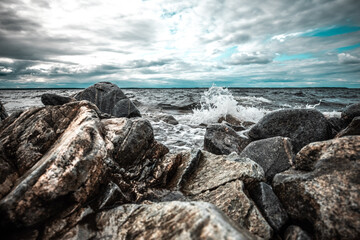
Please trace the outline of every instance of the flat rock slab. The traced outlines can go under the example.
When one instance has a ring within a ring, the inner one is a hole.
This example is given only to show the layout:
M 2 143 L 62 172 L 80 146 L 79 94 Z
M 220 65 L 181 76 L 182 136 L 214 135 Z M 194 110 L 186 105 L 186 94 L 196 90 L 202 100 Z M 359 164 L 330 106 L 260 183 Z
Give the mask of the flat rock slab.
M 155 239 L 220 239 L 256 239 L 253 235 L 246 230 L 235 226 L 233 222 L 219 211 L 214 205 L 202 202 L 180 202 L 175 201 L 149 204 L 129 204 L 96 214 L 95 219 L 91 224 L 86 222 L 78 225 L 61 238 L 63 239 Z

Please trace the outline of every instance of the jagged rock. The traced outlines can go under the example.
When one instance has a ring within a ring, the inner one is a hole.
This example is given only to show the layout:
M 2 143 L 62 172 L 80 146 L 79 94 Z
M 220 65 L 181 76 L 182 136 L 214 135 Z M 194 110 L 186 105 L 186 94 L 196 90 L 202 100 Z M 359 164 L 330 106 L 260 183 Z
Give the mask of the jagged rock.
M 327 141 L 311 143 L 302 149 L 297 155 L 294 162 L 294 167 L 298 170 L 292 169 L 278 174 L 274 177 L 273 184 L 274 190 L 292 219 L 307 226 L 313 226 L 315 235 L 317 239 L 357 239 L 360 234 L 360 182 L 359 178 L 360 174 L 360 136 L 348 136 Z
M 347 124 L 344 120 L 338 117 L 330 117 L 332 118 L 328 118 L 328 120 L 331 130 L 331 137 L 335 137 L 339 132 L 345 128 L 346 128 Z
M 235 130 L 236 131 L 241 131 L 246 129 L 242 121 L 235 117 L 230 114 L 228 114 L 224 117 L 222 117 L 218 119 L 218 123 L 222 123 L 225 122 L 225 124 L 229 126 Z
M 292 146 L 289 138 L 279 137 L 273 137 L 271 138 L 263 139 L 252 142 L 241 152 L 240 157 L 245 157 L 249 158 L 259 164 L 263 169 L 268 182 L 271 183 L 273 177 L 278 173 L 287 170 L 291 166 L 290 164 L 294 156 L 292 150 Z
M 142 117 L 139 111 L 133 103 L 126 96 L 119 87 L 114 84 L 107 82 L 100 82 L 78 93 L 74 97 L 78 100 L 87 100 L 95 104 L 102 112 L 110 114 L 116 117 L 129 117 L 127 118 L 136 117 Z
M 238 227 L 229 219 L 225 216 L 214 206 L 208 203 L 194 202 L 180 202 L 175 201 L 170 202 L 147 204 L 128 204 L 106 211 L 101 212 L 95 215 L 92 222 L 83 222 L 64 235 L 61 239 L 101 239 L 105 238 L 114 239 L 213 239 L 256 239 L 253 235 L 246 230 Z
M 351 105 L 345 108 L 341 114 L 341 120 L 342 118 L 345 122 L 349 123 L 351 122 L 353 118 L 360 116 L 360 103 L 354 103 L 356 104 L 351 104 Z
M 211 125 L 206 128 L 206 132 L 204 138 L 204 150 L 205 150 L 218 155 L 227 155 L 233 152 L 239 153 L 252 141 L 239 135 L 230 127 L 223 124 L 214 124 L 216 125 Z
M 161 116 L 160 119 L 165 122 L 173 125 L 177 125 L 178 123 L 178 121 L 171 115 L 163 115 L 165 116 Z
M 294 225 L 290 225 L 286 230 L 284 234 L 284 240 L 311 240 L 312 238 L 303 230 L 299 227 Z
M 253 199 L 265 218 L 272 228 L 273 228 L 277 231 L 279 231 L 283 225 L 287 222 L 288 216 L 285 210 L 277 197 L 270 186 L 264 182 L 260 182 L 251 188 L 250 189 L 251 198 Z
M 285 110 L 280 110 L 271 112 L 266 115 L 256 124 L 249 130 L 248 135 L 251 139 L 255 140 L 279 136 L 291 138 L 291 141 L 293 146 L 294 152 L 298 152 L 302 147 L 312 142 L 326 140 L 331 137 L 331 131 L 327 120 L 323 114 L 317 110 L 313 109 L 289 109 Z
M 336 135 L 337 138 L 345 136 L 354 135 L 360 135 L 360 115 L 359 117 L 355 117 L 347 127 L 341 131 Z
M 191 152 L 183 152 L 167 160 L 171 176 L 168 176 L 169 188 L 182 191 L 185 196 L 193 200 L 210 202 L 215 205 L 234 221 L 239 225 L 247 229 L 254 234 L 263 238 L 269 239 L 272 235 L 272 230 L 257 208 L 254 203 L 246 194 L 244 183 L 249 185 L 264 180 L 264 173 L 261 167 L 253 161 L 245 158 L 241 159 L 236 154 L 232 154 L 226 157 L 212 154 L 204 151 L 195 151 Z
M 70 97 L 61 96 L 56 94 L 44 94 L 42 95 L 41 96 L 41 100 L 44 105 L 62 105 L 71 102 L 76 100 Z
M 8 115 L 5 108 L 0 100 L 0 122 L 8 117 Z

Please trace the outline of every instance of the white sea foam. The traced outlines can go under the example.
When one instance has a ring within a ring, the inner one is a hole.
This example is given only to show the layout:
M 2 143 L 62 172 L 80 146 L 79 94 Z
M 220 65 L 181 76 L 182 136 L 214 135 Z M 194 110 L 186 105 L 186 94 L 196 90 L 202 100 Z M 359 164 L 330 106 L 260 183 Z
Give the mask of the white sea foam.
M 200 109 L 194 109 L 189 122 L 196 124 L 205 123 L 213 123 L 217 122 L 220 117 L 230 114 L 240 119 L 240 120 L 257 122 L 260 119 L 265 115 L 267 111 L 263 109 L 254 107 L 250 107 L 240 106 L 234 97 L 231 93 L 227 88 L 212 86 L 209 90 L 205 91 L 202 96 L 200 102 Z

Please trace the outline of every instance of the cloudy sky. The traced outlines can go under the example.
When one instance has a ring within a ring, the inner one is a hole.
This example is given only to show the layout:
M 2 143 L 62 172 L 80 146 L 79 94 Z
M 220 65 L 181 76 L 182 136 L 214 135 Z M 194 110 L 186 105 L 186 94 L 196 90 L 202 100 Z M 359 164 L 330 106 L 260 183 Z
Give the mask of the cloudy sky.
M 296 1 L 230 0 L 175 1 L 165 0 L 7 0 L 0 0 L 0 88 L 33 87 L 86 87 L 98 81 L 110 81 L 116 83 L 121 87 L 209 87 L 214 83 L 219 86 L 238 87 L 360 87 L 360 0 L 300 0 Z

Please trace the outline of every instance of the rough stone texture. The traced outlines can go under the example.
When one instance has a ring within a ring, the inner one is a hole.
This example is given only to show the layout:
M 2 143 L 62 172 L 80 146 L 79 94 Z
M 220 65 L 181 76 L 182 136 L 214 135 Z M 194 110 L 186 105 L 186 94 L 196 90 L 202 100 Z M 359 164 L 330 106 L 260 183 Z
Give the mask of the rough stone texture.
M 107 82 L 100 82 L 78 93 L 74 97 L 78 100 L 87 100 L 95 104 L 102 112 L 110 114 L 116 117 L 142 117 L 139 111 L 136 107 L 125 95 L 119 87 L 114 84 Z
M 322 142 L 317 142 L 310 144 L 302 149 L 296 156 L 294 165 L 298 170 L 289 170 L 278 174 L 274 177 L 273 184 L 274 190 L 286 209 L 291 218 L 308 226 L 313 226 L 315 235 L 317 239 L 357 239 L 360 234 L 360 158 L 360 136 L 349 136 Z
M 209 203 L 193 202 L 178 202 L 174 201 L 170 202 L 147 204 L 131 204 L 125 205 L 106 211 L 98 213 L 93 223 L 84 222 L 71 230 L 62 237 L 62 239 L 153 239 L 234 239 L 257 239 L 246 230 L 238 227 L 215 207 Z M 93 231 L 95 227 L 98 231 Z
M 294 225 L 290 225 L 286 230 L 284 234 L 284 240 L 311 240 L 312 238 L 303 230 L 299 227 Z
M 160 119 L 165 122 L 169 124 L 176 125 L 178 124 L 178 121 L 171 115 L 163 115 L 165 116 L 161 116 Z
M 237 154 L 232 154 L 226 157 L 212 154 L 204 151 L 195 151 L 191 152 L 184 152 L 167 160 L 172 163 L 167 166 L 178 166 L 175 169 L 168 180 L 169 183 L 168 188 L 178 189 L 182 191 L 184 195 L 193 200 L 210 202 L 215 205 L 240 226 L 244 227 L 257 236 L 268 239 L 272 237 L 272 230 L 257 208 L 254 203 L 246 194 L 246 190 L 244 187 L 244 183 L 248 185 L 264 180 L 264 173 L 261 167 L 252 160 L 244 158 L 241 160 Z
M 351 122 L 353 118 L 360 116 L 360 103 L 355 103 L 345 108 L 341 114 L 341 118 L 346 122 L 349 123 Z
M 5 108 L 0 100 L 0 122 L 6 118 L 8 117 L 8 115 Z
M 332 118 L 328 118 L 328 120 L 331 130 L 331 137 L 335 137 L 339 132 L 345 128 L 346 128 L 347 124 L 344 120 L 338 117 L 330 117 Z
M 70 97 L 61 96 L 56 94 L 44 94 L 41 96 L 41 100 L 44 105 L 62 105 L 70 102 L 75 101 L 75 99 Z
M 331 131 L 327 120 L 323 114 L 317 110 L 313 109 L 292 109 L 288 110 L 280 110 L 271 112 L 266 115 L 256 124 L 249 130 L 248 135 L 251 138 L 255 140 L 279 136 L 291 138 L 294 152 L 298 152 L 302 147 L 312 142 L 326 140 L 331 137 Z
M 292 146 L 289 138 L 279 137 L 273 137 L 252 142 L 241 152 L 240 157 L 245 157 L 249 158 L 259 164 L 264 170 L 267 182 L 271 183 L 272 179 L 278 173 L 287 170 L 291 166 L 290 164 L 294 156 L 292 150 Z
M 227 155 L 233 152 L 239 153 L 252 141 L 240 136 L 230 127 L 223 124 L 214 124 L 216 125 L 211 125 L 206 128 L 206 132 L 204 138 L 204 150 L 205 150 L 218 155 Z
M 250 189 L 251 198 L 253 199 L 267 221 L 274 230 L 279 231 L 283 225 L 287 222 L 288 216 L 285 210 L 277 197 L 270 186 L 264 182 L 260 182 Z
M 360 135 L 360 115 L 359 117 L 355 117 L 347 127 L 341 131 L 336 135 L 337 138 L 345 136 L 354 135 Z
M 232 114 L 227 114 L 226 116 L 219 118 L 218 123 L 224 123 L 232 128 L 236 131 L 241 131 L 246 129 L 243 122 L 237 118 L 231 115 Z

